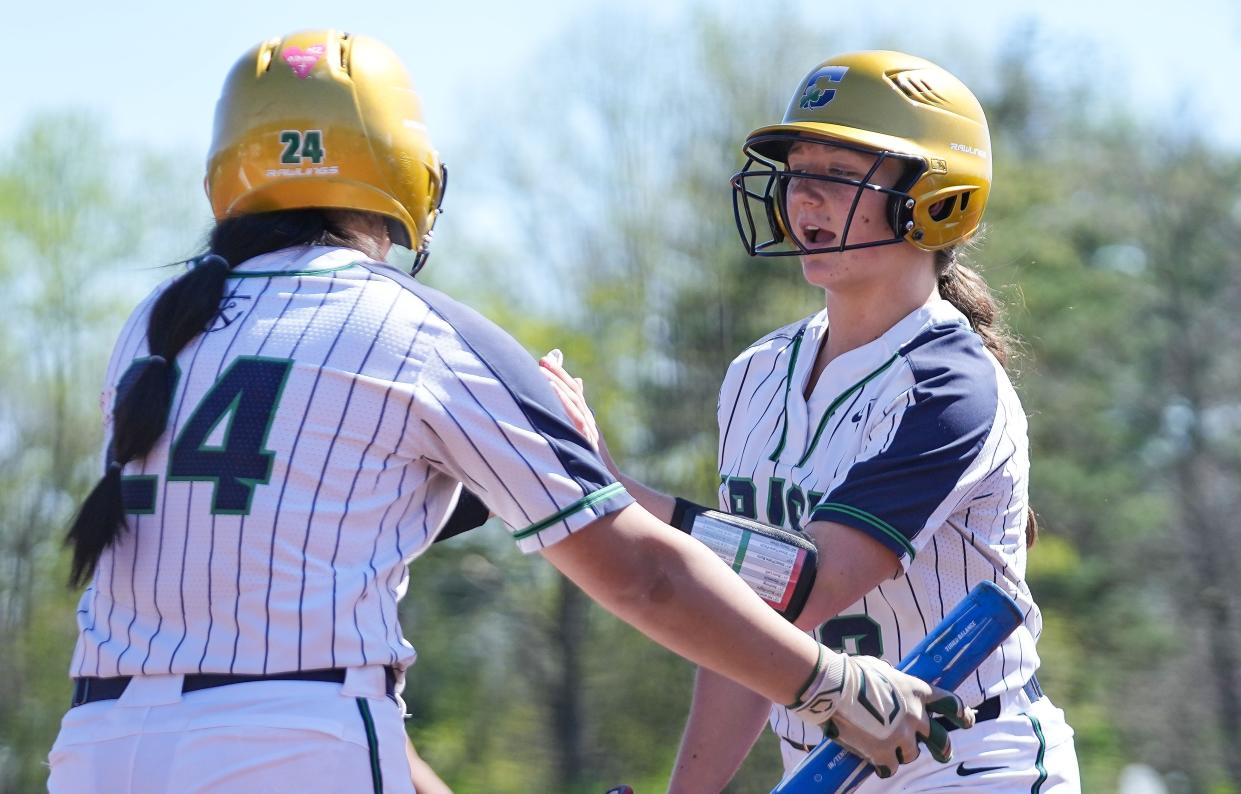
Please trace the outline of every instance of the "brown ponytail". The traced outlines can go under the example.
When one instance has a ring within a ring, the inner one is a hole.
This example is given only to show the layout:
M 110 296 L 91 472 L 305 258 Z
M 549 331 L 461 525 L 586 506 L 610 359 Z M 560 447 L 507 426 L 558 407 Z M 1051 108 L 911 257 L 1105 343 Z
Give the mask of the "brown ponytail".
M 376 228 L 374 218 L 363 219 L 364 213 L 313 209 L 245 215 L 220 221 L 211 232 L 207 253 L 188 262 L 189 270 L 173 281 L 155 302 L 147 323 L 148 356 L 128 383 L 119 384 L 106 472 L 81 505 L 65 540 L 74 549 L 69 584 L 79 586 L 90 578 L 102 553 L 127 528 L 121 472 L 126 463 L 145 457 L 165 432 L 176 379 L 175 359 L 185 346 L 205 330 L 217 314 L 232 266 L 264 253 L 296 245 L 325 245 L 355 248 L 373 259 L 380 259 L 382 238 L 364 230 Z M 377 230 L 384 229 L 380 219 Z
M 1002 366 L 1007 367 L 1012 353 L 1013 339 L 1004 327 L 1001 318 L 1001 306 L 980 274 L 962 262 L 962 246 L 956 246 L 935 252 L 935 265 L 940 295 L 960 311 L 968 320 L 987 348 Z M 1027 507 L 1026 542 L 1027 548 L 1035 544 L 1038 532 L 1037 519 L 1032 507 Z
M 1010 357 L 1012 340 L 1000 321 L 1001 307 L 983 278 L 975 271 L 961 261 L 960 246 L 936 251 L 935 264 L 940 295 L 958 309 L 968 320 L 987 348 L 1002 366 L 1007 366 Z

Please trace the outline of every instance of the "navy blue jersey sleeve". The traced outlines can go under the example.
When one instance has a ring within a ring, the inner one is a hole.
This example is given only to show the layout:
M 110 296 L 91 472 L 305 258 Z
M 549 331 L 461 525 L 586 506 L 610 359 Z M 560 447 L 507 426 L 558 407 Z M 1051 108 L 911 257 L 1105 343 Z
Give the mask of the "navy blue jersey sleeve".
M 934 326 L 902 350 L 912 385 L 875 417 L 866 439 L 864 450 L 839 484 L 830 491 L 813 512 L 811 519 L 841 523 L 868 533 L 896 553 L 905 565 L 994 465 L 988 445 L 998 412 L 997 369 L 976 335 L 960 325 Z
M 511 528 L 523 551 L 536 551 L 632 501 L 572 423 L 532 357 L 512 337 L 478 313 L 420 284 L 411 289 L 431 310 L 421 327 L 413 356 L 419 359 L 416 405 L 432 451 L 425 456 L 463 484 Z

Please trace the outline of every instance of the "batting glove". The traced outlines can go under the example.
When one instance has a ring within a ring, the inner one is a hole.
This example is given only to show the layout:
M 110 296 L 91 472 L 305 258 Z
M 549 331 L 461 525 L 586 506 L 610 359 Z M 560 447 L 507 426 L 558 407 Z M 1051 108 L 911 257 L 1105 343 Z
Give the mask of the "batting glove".
M 883 660 L 867 656 L 850 656 L 828 652 L 820 648 L 821 661 L 799 699 L 790 708 L 805 720 L 823 725 L 825 733 L 874 766 L 880 778 L 890 777 L 900 764 L 913 762 L 919 755 L 919 742 L 924 743 L 936 760 L 944 764 L 951 759 L 952 751 L 948 732 L 930 716 L 939 713 L 961 728 L 972 727 L 976 714 L 953 693 L 900 672 Z

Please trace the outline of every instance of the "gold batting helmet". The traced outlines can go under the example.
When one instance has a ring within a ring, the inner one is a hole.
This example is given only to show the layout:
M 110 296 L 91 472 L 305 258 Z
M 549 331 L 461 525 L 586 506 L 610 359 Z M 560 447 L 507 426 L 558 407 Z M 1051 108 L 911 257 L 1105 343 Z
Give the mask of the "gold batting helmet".
M 393 240 L 417 251 L 420 265 L 427 255 L 432 228 L 439 212 L 447 175 L 428 137 L 419 102 L 404 66 L 389 48 L 372 38 L 327 30 L 313 30 L 264 41 L 245 54 L 230 71 L 217 104 L 205 185 L 215 218 L 290 209 L 329 208 L 373 212 L 391 219 L 409 238 Z
M 990 139 L 984 112 L 972 92 L 950 73 L 924 59 L 893 51 L 865 51 L 833 57 L 817 66 L 800 82 L 781 123 L 755 129 L 742 147 L 748 162 L 733 178 L 735 219 L 744 244 L 751 255 L 778 256 L 847 250 L 906 241 L 928 252 L 945 248 L 969 238 L 979 227 L 991 185 L 992 169 Z M 789 146 L 798 141 L 832 144 L 876 155 L 875 164 L 862 180 L 810 174 L 804 177 L 856 186 L 859 198 L 864 189 L 878 190 L 890 196 L 891 239 L 848 245 L 849 215 L 837 246 L 810 250 L 787 229 L 784 197 L 790 175 L 786 162 Z M 883 161 L 895 158 L 905 163 L 904 177 L 895 185 L 878 185 L 868 181 Z M 754 207 L 771 231 L 769 239 L 759 242 Z

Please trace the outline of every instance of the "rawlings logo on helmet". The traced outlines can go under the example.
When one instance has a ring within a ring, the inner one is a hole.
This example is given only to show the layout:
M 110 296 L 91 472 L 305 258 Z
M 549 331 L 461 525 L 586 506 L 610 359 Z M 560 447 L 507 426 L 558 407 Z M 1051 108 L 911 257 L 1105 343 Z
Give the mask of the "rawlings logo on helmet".
M 836 90 L 827 86 L 831 83 L 841 83 L 849 67 L 843 66 L 829 66 L 820 69 L 810 75 L 802 94 L 799 107 L 806 109 L 823 107 L 834 98 Z

